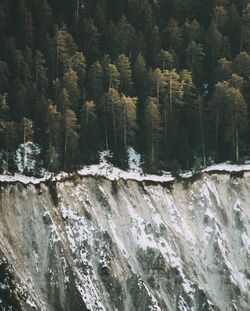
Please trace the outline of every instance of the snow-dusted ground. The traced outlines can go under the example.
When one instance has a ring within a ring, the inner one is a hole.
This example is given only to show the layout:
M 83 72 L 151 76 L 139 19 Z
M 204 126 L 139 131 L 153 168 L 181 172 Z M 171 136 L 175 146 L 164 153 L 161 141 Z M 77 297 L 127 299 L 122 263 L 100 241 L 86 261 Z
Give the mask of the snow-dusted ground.
M 165 172 L 161 175 L 149 174 L 145 174 L 140 168 L 134 169 L 129 169 L 125 171 L 113 166 L 112 164 L 106 163 L 102 163 L 96 165 L 86 166 L 76 172 L 81 176 L 89 176 L 104 177 L 112 181 L 122 179 L 126 180 L 145 181 L 159 182 L 160 183 L 167 182 L 175 180 L 175 177 L 171 176 L 171 172 Z M 47 180 L 51 180 L 58 181 L 66 179 L 75 173 L 70 173 L 62 172 L 56 175 L 52 173 L 48 172 L 42 178 L 38 178 L 17 173 L 13 175 L 9 175 L 5 174 L 0 176 L 0 182 L 8 182 L 6 183 L 20 182 L 24 184 L 38 184 Z M 212 165 L 200 170 L 200 173 L 212 172 L 216 173 L 217 172 L 233 173 L 234 172 L 245 172 L 250 171 L 250 164 L 245 164 L 239 165 L 227 163 L 221 163 Z M 180 177 L 185 178 L 189 178 L 196 174 L 188 170 L 187 172 L 180 173 Z
M 171 190 L 162 183 L 138 183 L 136 178 L 142 175 L 138 163 L 127 172 L 113 168 L 109 175 L 105 170 L 112 165 L 103 162 L 99 165 L 83 169 L 81 178 L 68 179 L 68 174 L 60 175 L 53 191 L 42 183 L 39 187 L 11 184 L 1 189 L 0 224 L 0 249 L 13 267 L 18 286 L 18 292 L 23 291 L 26 304 L 36 306 L 37 310 L 85 310 L 84 307 L 77 307 L 82 299 L 89 310 L 160 311 L 210 311 L 215 310 L 226 311 L 247 311 L 250 304 L 250 212 L 249 208 L 250 186 L 250 173 L 242 178 L 228 174 L 204 174 L 191 183 L 176 182 Z M 212 167 L 211 171 L 249 171 L 249 166 L 236 167 L 224 164 Z M 104 176 L 109 178 L 86 178 L 85 175 Z
M 113 180 L 126 179 L 124 180 L 147 181 L 158 182 L 160 183 L 172 181 L 175 179 L 171 174 L 171 172 L 163 172 L 162 175 L 146 174 L 143 171 L 141 167 L 141 156 L 132 148 L 128 148 L 128 163 L 129 169 L 125 171 L 113 166 L 110 162 L 112 155 L 109 151 L 100 152 L 100 164 L 86 166 L 76 172 L 81 176 L 89 176 L 104 177 L 112 181 Z M 66 179 L 75 173 L 70 173 L 62 172 L 56 175 L 46 171 L 43 178 L 37 178 L 30 176 L 26 176 L 19 173 L 12 175 L 0 175 L 0 182 L 20 182 L 24 184 L 38 184 L 47 180 L 51 180 L 58 181 Z M 227 173 L 250 171 L 250 164 L 231 164 L 228 162 L 215 164 L 199 170 L 200 173 L 211 172 L 229 172 Z M 180 177 L 185 178 L 191 178 L 196 172 L 188 171 L 180 173 Z

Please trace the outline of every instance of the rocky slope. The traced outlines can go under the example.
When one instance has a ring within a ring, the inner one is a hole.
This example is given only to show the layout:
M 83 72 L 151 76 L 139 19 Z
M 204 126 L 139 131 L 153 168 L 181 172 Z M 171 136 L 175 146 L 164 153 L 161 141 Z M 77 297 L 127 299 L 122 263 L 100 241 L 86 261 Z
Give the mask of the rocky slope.
M 167 311 L 250 310 L 250 173 L 203 172 L 199 177 L 164 182 L 127 180 L 121 178 L 113 181 L 102 177 L 72 175 L 59 181 L 41 182 L 37 184 L 16 182 L 2 182 L 0 194 L 0 310 L 47 310 L 51 311 L 68 310 L 95 310 L 131 311 L 162 310 Z

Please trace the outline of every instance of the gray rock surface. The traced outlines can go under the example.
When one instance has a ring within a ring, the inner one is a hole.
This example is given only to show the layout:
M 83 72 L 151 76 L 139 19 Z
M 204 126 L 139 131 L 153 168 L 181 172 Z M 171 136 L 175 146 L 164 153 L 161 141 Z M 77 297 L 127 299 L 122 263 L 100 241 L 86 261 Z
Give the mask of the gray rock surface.
M 67 180 L 37 185 L 16 183 L 2 184 L 0 194 L 0 310 L 70 310 L 159 311 L 199 311 L 218 310 L 225 311 L 250 311 L 250 174 L 246 173 L 242 176 L 234 176 L 227 174 L 204 173 L 195 180 L 187 179 L 164 184 L 127 180 L 111 181 L 102 177 L 75 177 Z

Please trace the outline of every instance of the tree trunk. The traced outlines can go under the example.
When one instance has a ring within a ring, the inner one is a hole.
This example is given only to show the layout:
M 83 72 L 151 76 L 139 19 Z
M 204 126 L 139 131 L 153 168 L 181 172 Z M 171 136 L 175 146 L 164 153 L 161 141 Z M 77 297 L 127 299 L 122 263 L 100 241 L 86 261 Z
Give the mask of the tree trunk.
M 240 42 L 239 53 L 241 53 L 243 48 L 243 31 L 241 28 L 240 37 Z
M 107 129 L 107 122 L 106 107 L 106 102 L 104 105 L 104 119 L 105 135 L 105 140 L 106 150 L 110 149 L 109 148 L 108 140 Z
M 238 114 L 236 110 L 235 126 L 235 158 L 238 163 L 239 160 L 239 140 L 238 125 Z
M 152 141 L 151 150 L 151 170 L 153 168 L 154 160 L 154 144 Z
M 157 87 L 156 85 L 157 91 L 156 89 L 157 93 L 157 100 L 159 104 L 159 89 L 160 89 L 159 85 L 159 81 L 157 81 Z
M 172 114 L 173 108 L 173 99 L 172 96 L 173 98 L 172 91 L 172 77 L 170 74 L 170 110 Z
M 79 17 L 79 0 L 76 0 L 76 25 L 78 23 Z
M 217 160 L 218 154 L 218 136 L 219 120 L 219 109 L 217 110 L 216 121 L 215 136 L 215 157 Z
M 64 172 L 66 169 L 66 160 L 67 156 L 66 158 L 67 152 L 68 137 L 67 130 L 66 131 L 65 141 L 64 150 Z
M 8 130 L 7 130 L 6 145 L 6 169 L 8 173 L 9 170 L 9 139 Z
M 167 135 L 167 113 L 165 109 L 164 111 L 164 147 L 166 147 L 167 137 L 166 139 Z
M 56 43 L 56 76 L 58 80 L 58 74 L 59 60 L 59 45 L 58 38 L 57 36 Z
M 126 152 L 127 144 L 127 112 L 125 107 L 124 116 L 124 149 Z
M 205 146 L 204 131 L 203 127 L 202 112 L 200 102 L 199 105 L 199 109 L 200 125 L 201 135 L 202 145 L 203 161 L 203 165 L 205 166 L 207 165 L 206 161 Z
M 23 121 L 24 122 L 24 126 L 23 139 L 24 146 L 23 151 L 24 151 L 23 160 L 23 170 L 25 170 L 26 160 L 26 145 L 27 129 L 27 121 L 25 117 Z
M 86 111 L 86 120 L 85 127 L 86 125 L 86 130 L 87 132 L 89 118 L 89 112 L 87 108 Z
M 112 102 L 112 117 L 113 121 L 114 135 L 115 149 L 117 146 L 117 132 L 116 127 L 115 116 L 114 105 Z

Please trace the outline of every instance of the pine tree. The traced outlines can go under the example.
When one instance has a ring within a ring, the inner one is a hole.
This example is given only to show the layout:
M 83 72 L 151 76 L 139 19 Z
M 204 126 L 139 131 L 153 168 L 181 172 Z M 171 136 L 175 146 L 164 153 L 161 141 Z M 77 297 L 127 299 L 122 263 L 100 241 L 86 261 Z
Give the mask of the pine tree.
M 150 171 L 154 171 L 158 168 L 159 164 L 159 147 L 161 136 L 161 121 L 158 100 L 153 97 L 148 97 L 145 104 L 144 119 L 145 132 L 144 130 L 145 137 L 146 151 L 147 166 Z
M 174 66 L 175 62 L 174 57 L 171 53 L 172 52 L 167 51 L 162 49 L 158 55 L 157 58 L 157 64 L 159 68 L 161 68 L 162 71 L 166 70 L 170 70 L 174 68 Z
M 8 27 L 9 19 L 11 15 L 10 11 L 10 7 L 9 2 L 10 1 L 4 0 L 0 2 L 0 39 L 2 43 L 3 38 L 7 36 L 6 35 Z
M 233 71 L 233 67 L 232 62 L 224 58 L 221 58 L 218 62 L 217 69 L 216 67 L 215 74 L 215 80 L 216 82 L 226 80 L 231 76 Z
M 153 97 L 154 95 L 157 99 L 159 104 L 160 98 L 160 91 L 164 82 L 164 76 L 162 72 L 159 68 L 156 68 L 153 72 L 152 78 L 153 86 Z
M 166 31 L 167 42 L 167 46 L 173 48 L 176 53 L 181 53 L 182 47 L 182 41 L 181 30 L 177 22 L 174 18 L 171 18 L 169 21 Z
M 95 105 L 93 101 L 92 100 L 90 101 L 86 101 L 83 106 L 81 110 L 81 114 L 82 124 L 83 124 L 86 131 L 87 131 L 90 123 L 96 120 Z
M 244 83 L 244 81 L 243 77 L 240 76 L 234 73 L 233 73 L 229 79 L 228 78 L 228 82 L 230 86 L 231 87 L 235 88 L 241 91 L 242 91 Z
M 232 53 L 230 41 L 228 37 L 227 36 L 223 36 L 222 39 L 222 57 L 230 59 L 232 58 Z
M 231 79 L 227 81 L 218 82 L 215 87 L 215 91 L 212 100 L 212 112 L 214 112 L 216 117 L 215 132 L 215 138 L 216 152 L 218 149 L 218 142 L 219 126 L 223 129 L 225 141 L 231 142 L 232 146 L 232 158 L 237 161 L 239 160 L 239 155 L 240 133 L 244 133 L 246 129 L 247 125 L 247 108 L 246 103 L 242 95 L 241 90 L 243 83 L 242 78 L 236 75 L 232 75 Z
M 7 121 L 10 117 L 10 108 L 7 102 L 7 93 L 6 93 L 2 95 L 0 95 L 0 124 L 5 121 Z
M 186 20 L 183 31 L 184 35 L 184 40 L 186 40 L 186 44 L 190 44 L 193 40 L 194 41 L 199 43 L 203 41 L 203 30 L 201 26 L 195 18 L 190 24 L 190 21 Z
M 1 60 L 0 61 L 0 94 L 2 94 L 7 91 L 7 89 L 9 81 L 9 69 L 7 63 Z
M 233 65 L 235 70 L 238 74 L 246 79 L 250 76 L 250 55 L 246 52 L 241 52 L 241 53 L 237 55 L 234 61 L 234 63 Z
M 139 98 L 142 98 L 144 101 L 147 91 L 148 91 L 146 86 L 148 81 L 147 82 L 148 79 L 147 78 L 148 74 L 146 65 L 145 60 L 142 54 L 140 53 L 137 57 L 134 67 L 134 72 L 133 70 L 134 75 L 133 76 L 135 84 L 135 88 Z
M 45 60 L 43 54 L 38 50 L 36 50 L 34 62 L 34 77 L 35 85 L 38 95 L 38 97 L 45 96 L 46 96 L 46 92 L 48 88 L 47 68 L 46 68 L 45 64 Z
M 109 114 L 112 126 L 113 136 L 113 145 L 115 149 L 116 150 L 118 146 L 117 125 L 117 121 L 120 108 L 120 98 L 119 94 L 117 90 L 111 87 L 106 95 L 105 101 L 106 113 L 108 113 Z
M 149 61 L 152 66 L 155 66 L 156 64 L 157 55 L 158 55 L 162 48 L 162 44 L 160 36 L 160 31 L 158 26 L 156 24 L 153 29 L 151 31 L 149 39 L 148 51 L 149 51 L 148 57 Z
M 176 71 L 175 69 L 171 70 L 164 70 L 163 75 L 164 83 L 162 84 L 161 91 L 164 103 L 167 109 L 170 113 L 174 113 L 178 111 L 178 109 L 183 103 L 183 80 L 181 80 L 180 76 Z
M 17 33 L 17 37 L 19 46 L 23 49 L 26 47 L 32 47 L 33 45 L 33 36 L 34 32 L 33 25 L 32 15 L 26 4 L 26 0 L 22 0 L 17 4 L 17 8 L 18 12 L 16 22 L 16 26 L 18 30 Z
M 216 7 L 214 9 L 212 18 L 215 24 L 220 32 L 224 33 L 228 22 L 229 20 L 228 12 L 227 11 L 223 6 L 224 5 L 216 5 Z
M 84 80 L 86 72 L 86 60 L 84 54 L 81 52 L 77 52 L 72 56 L 70 64 L 73 70 L 76 71 L 78 76 L 80 80 Z
M 61 113 L 57 111 L 56 106 L 53 102 L 49 100 L 48 103 L 48 108 L 46 122 L 46 132 L 48 136 L 48 144 L 46 156 L 47 167 L 49 171 L 51 170 L 57 172 L 59 171 L 62 166 L 61 164 L 63 148 L 62 150 L 62 134 L 61 123 L 62 119 L 61 117 Z
M 203 162 L 203 166 L 205 166 L 207 165 L 206 154 L 205 135 L 205 130 L 203 113 L 204 111 L 204 107 L 203 109 L 204 103 L 203 98 L 200 96 L 199 96 L 196 101 L 196 105 L 197 109 L 196 111 L 198 112 L 199 118 L 199 129 L 201 141 L 202 151 Z
M 132 73 L 130 62 L 128 58 L 123 54 L 120 54 L 115 63 L 117 69 L 119 73 L 120 80 L 119 87 L 120 92 L 127 95 L 131 95 L 133 94 L 133 90 Z
M 86 66 L 86 60 L 84 54 L 81 52 L 77 52 L 72 56 L 71 61 L 71 66 L 73 70 L 77 73 L 78 79 L 78 85 L 80 90 L 81 98 L 84 99 L 85 94 L 85 90 Z
M 116 66 L 113 64 L 109 64 L 107 69 L 108 79 L 108 87 L 109 89 L 113 88 L 117 90 L 118 90 L 120 83 L 120 75 L 118 71 Z
M 223 52 L 222 35 L 213 21 L 211 21 L 207 37 L 207 44 L 206 48 L 207 54 L 207 65 L 209 69 L 209 74 L 211 75 L 213 71 L 216 66 L 219 59 L 223 57 Z
M 195 82 L 197 85 L 201 85 L 202 80 L 203 68 L 203 63 L 205 55 L 204 52 L 203 47 L 199 44 L 198 44 L 194 41 L 192 41 L 188 46 L 186 50 L 187 61 L 187 65 L 188 69 L 192 72 L 193 78 Z
M 27 167 L 27 142 L 31 141 L 32 140 L 33 132 L 33 122 L 29 119 L 25 117 L 23 117 L 21 121 L 22 136 L 23 142 L 23 154 L 22 161 L 24 173 L 26 173 Z
M 108 90 L 110 86 L 110 75 L 109 77 L 110 71 L 109 67 L 111 63 L 111 61 L 110 56 L 107 54 L 105 54 L 102 59 L 101 58 L 100 64 L 102 68 L 103 74 L 103 85 L 105 93 Z
M 99 61 L 97 61 L 93 64 L 92 64 L 89 70 L 88 75 L 88 88 L 90 97 L 96 99 L 100 99 L 100 98 L 104 91 L 104 83 L 103 79 L 104 79 L 102 66 L 101 65 Z
M 12 117 L 13 115 L 14 120 L 18 120 L 27 114 L 27 99 L 28 97 L 27 90 L 23 84 L 21 83 L 20 79 L 17 78 L 12 81 L 12 83 L 9 95 L 9 100 L 11 111 Z
M 75 113 L 71 109 L 67 109 L 64 115 L 62 120 L 63 122 L 63 133 L 64 141 L 63 162 L 63 169 L 67 171 L 68 170 L 73 168 L 74 167 L 78 160 L 79 152 L 79 148 L 78 144 L 79 136 L 78 132 L 79 126 L 77 122 L 77 118 Z
M 78 85 L 78 77 L 76 72 L 71 68 L 70 67 L 66 73 L 65 73 L 63 81 L 63 86 L 66 91 L 68 95 L 69 100 L 71 104 L 71 109 L 75 111 L 77 110 L 79 106 L 80 92 Z
M 178 141 L 179 117 L 183 101 L 184 84 L 178 73 L 174 69 L 170 71 L 166 70 L 163 74 L 163 83 L 160 90 L 161 104 L 162 119 L 163 127 L 163 150 L 164 157 L 169 156 L 176 153 L 176 149 L 178 144 L 177 139 Z
M 66 70 L 70 67 L 72 58 L 76 53 L 77 51 L 77 47 L 71 35 L 67 30 L 65 26 L 64 26 L 60 29 L 56 28 L 55 39 L 55 44 L 56 66 L 56 77 L 62 77 Z
M 230 39 L 232 50 L 232 54 L 235 55 L 240 52 L 240 38 L 239 34 L 241 33 L 240 16 L 238 11 L 234 3 L 232 3 L 228 8 L 228 14 L 229 18 L 227 30 L 228 35 Z
M 149 33 L 153 27 L 153 12 L 151 4 L 149 0 L 129 0 L 128 3 L 128 12 L 129 20 L 131 21 L 132 25 L 135 25 L 135 28 L 138 29 L 144 33 Z
M 80 143 L 81 151 L 83 158 L 87 161 L 93 161 L 96 155 L 95 156 L 97 145 L 97 133 L 97 126 L 96 121 L 97 119 L 96 108 L 95 104 L 93 100 L 88 100 L 90 101 L 85 101 L 81 109 L 80 116 L 81 123 L 80 138 Z
M 119 22 L 117 26 L 117 43 L 116 50 L 117 54 L 120 54 L 131 55 L 132 51 L 132 48 L 134 44 L 133 42 L 135 38 L 136 34 L 134 27 L 128 22 L 127 18 L 123 15 Z
M 135 130 L 137 129 L 136 114 L 136 110 L 137 98 L 133 97 L 122 96 L 121 99 L 121 105 L 119 117 L 119 128 L 118 135 L 119 133 L 119 138 L 122 142 L 123 147 L 125 152 L 127 151 L 128 144 L 134 143 L 133 142 L 135 134 Z
M 34 34 L 35 47 L 40 50 L 44 55 L 44 45 L 46 41 L 46 37 L 48 33 L 52 31 L 53 27 L 53 19 L 52 12 L 51 8 L 48 3 L 47 0 L 35 0 L 37 1 L 32 1 L 30 5 L 32 13 L 33 20 Z
M 223 117 L 225 95 L 223 82 L 219 82 L 215 85 L 215 89 L 212 97 L 210 101 L 210 103 L 211 117 L 214 123 L 213 125 L 214 131 L 214 147 L 215 159 L 218 160 L 219 156 L 219 134 Z
M 186 166 L 188 169 L 194 158 L 199 154 L 202 148 L 203 160 L 205 164 L 204 145 L 204 139 L 203 112 L 203 102 L 200 96 L 198 98 L 198 93 L 193 81 L 192 73 L 188 70 L 184 70 L 180 72 L 180 79 L 183 84 L 183 104 L 180 113 L 179 130 L 182 131 L 184 137 L 179 139 L 181 140 L 177 143 L 177 147 L 182 146 L 184 152 L 185 158 L 183 156 L 183 160 L 185 160 Z M 180 151 L 177 152 L 180 154 Z
M 238 162 L 240 158 L 240 153 L 239 149 L 240 143 L 240 134 L 245 132 L 247 128 L 247 108 L 246 103 L 239 88 L 230 86 L 225 84 L 226 90 L 226 95 L 225 93 L 227 99 L 225 111 L 225 140 L 230 142 L 232 145 L 232 158 Z
M 79 39 L 80 45 L 79 45 L 81 49 L 90 61 L 91 62 L 93 62 L 97 60 L 100 56 L 99 44 L 99 39 L 100 35 L 98 32 L 98 30 L 95 25 L 92 18 L 83 18 L 79 23 Z
M 17 132 L 16 125 L 14 121 L 8 121 L 3 123 L 4 131 L 4 141 L 5 147 L 4 145 L 5 161 L 5 171 L 8 172 L 13 170 L 14 168 L 14 153 L 16 148 L 17 138 Z
M 248 3 L 245 8 L 244 8 L 242 13 L 241 37 L 240 47 L 240 51 L 245 51 L 248 53 L 250 53 L 250 3 Z

